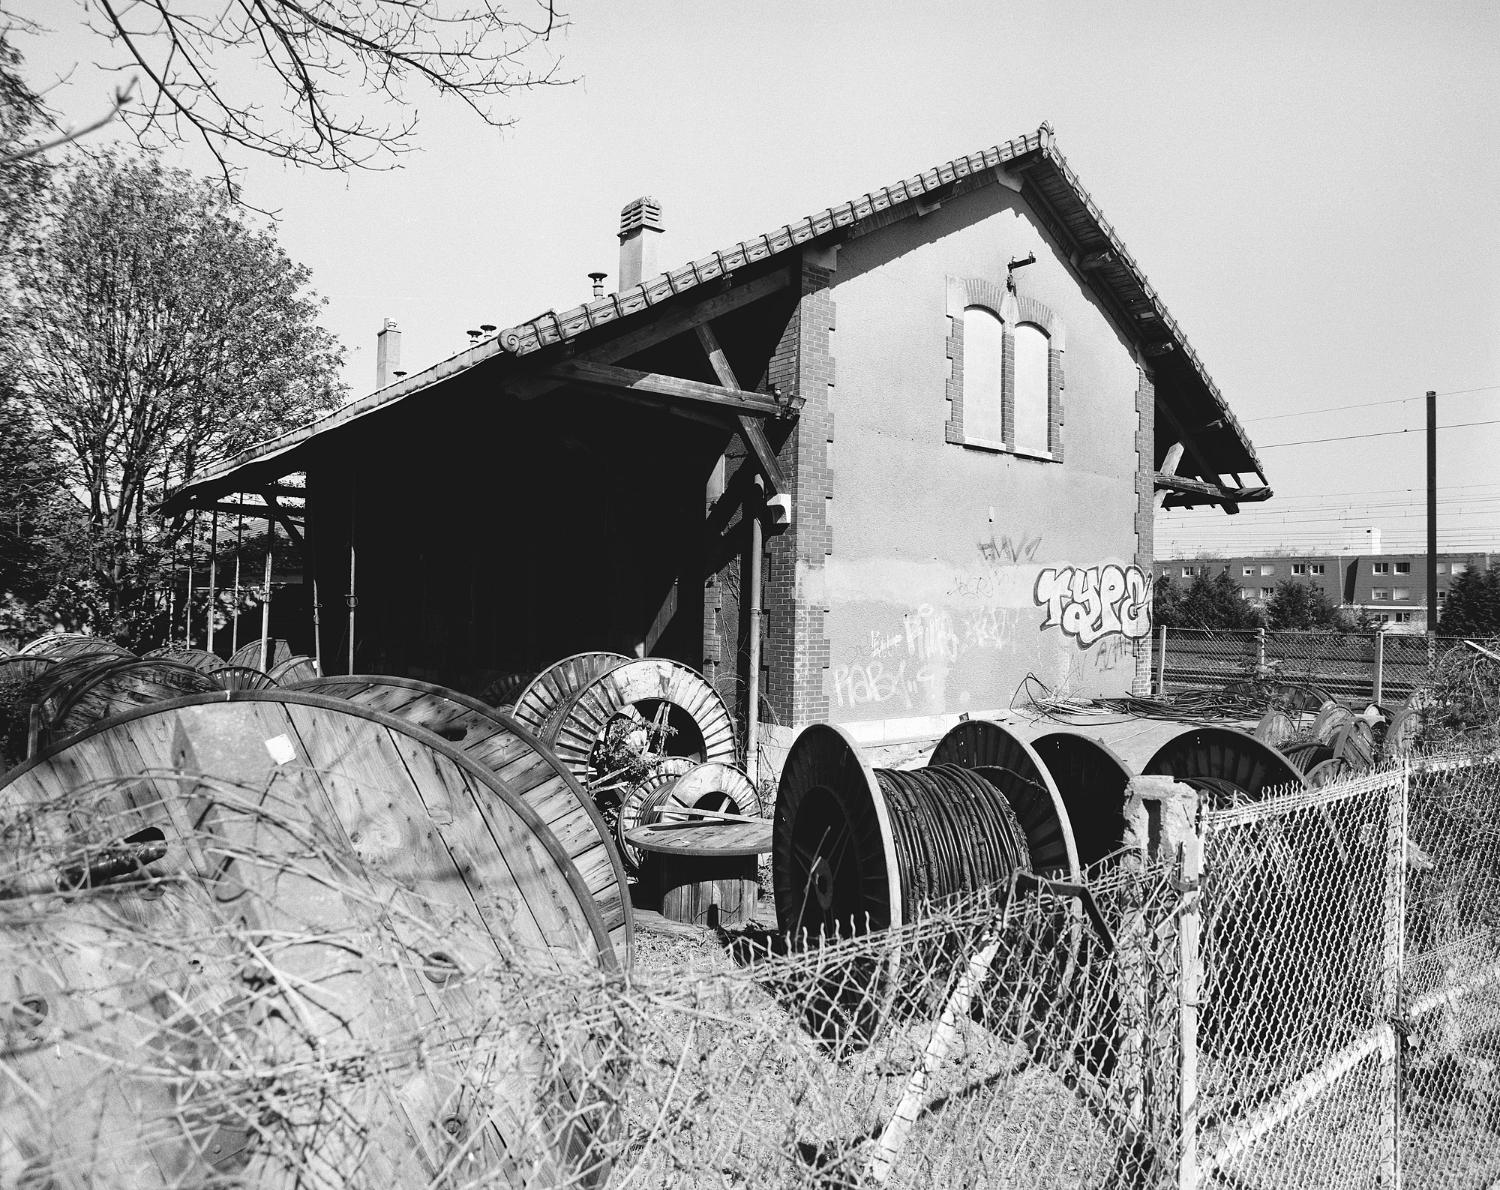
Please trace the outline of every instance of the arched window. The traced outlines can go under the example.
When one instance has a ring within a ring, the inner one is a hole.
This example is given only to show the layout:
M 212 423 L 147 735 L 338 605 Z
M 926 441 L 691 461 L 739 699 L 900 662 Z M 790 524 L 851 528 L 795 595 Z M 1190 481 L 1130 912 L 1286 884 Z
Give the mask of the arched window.
M 1010 444 L 1013 450 L 1044 455 L 1049 451 L 1050 392 L 1049 377 L 1049 337 L 1040 327 L 1030 323 L 1020 323 L 1013 332 L 1014 361 L 1014 431 Z
M 1004 442 L 1004 328 L 1000 318 L 994 311 L 982 306 L 967 306 L 963 313 L 963 399 L 964 429 L 966 436 L 999 445 Z

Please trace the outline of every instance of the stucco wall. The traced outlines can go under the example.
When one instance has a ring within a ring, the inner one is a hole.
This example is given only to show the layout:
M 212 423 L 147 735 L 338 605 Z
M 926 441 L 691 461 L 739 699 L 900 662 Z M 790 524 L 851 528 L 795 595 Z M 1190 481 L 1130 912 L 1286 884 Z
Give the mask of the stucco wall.
M 1128 693 L 1135 671 L 1135 639 L 1148 631 L 1149 578 L 1137 569 L 1138 370 L 1132 353 L 1085 291 L 1016 192 L 996 185 L 840 247 L 831 294 L 839 312 L 831 351 L 838 378 L 829 400 L 837 428 L 828 452 L 833 481 L 828 511 L 833 547 L 821 573 L 831 657 L 825 686 L 833 721 L 865 724 L 870 737 L 920 733 L 927 719 L 1006 706 L 1029 673 L 1056 690 L 1078 695 Z M 1062 459 L 1059 463 L 947 442 L 951 277 L 986 280 L 1004 289 L 1008 261 L 1030 253 L 1037 262 L 1016 272 L 1017 294 L 1048 306 L 1064 329 Z

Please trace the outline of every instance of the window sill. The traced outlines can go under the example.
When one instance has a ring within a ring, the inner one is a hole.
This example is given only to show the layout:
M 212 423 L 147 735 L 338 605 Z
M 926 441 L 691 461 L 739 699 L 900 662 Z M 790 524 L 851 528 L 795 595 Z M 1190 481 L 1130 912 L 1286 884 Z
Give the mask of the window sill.
M 1010 447 L 999 441 L 975 437 L 965 436 L 960 443 L 963 447 L 999 454 L 1006 454 L 1022 458 L 1051 462 L 1058 461 L 1050 452 L 1026 450 Z

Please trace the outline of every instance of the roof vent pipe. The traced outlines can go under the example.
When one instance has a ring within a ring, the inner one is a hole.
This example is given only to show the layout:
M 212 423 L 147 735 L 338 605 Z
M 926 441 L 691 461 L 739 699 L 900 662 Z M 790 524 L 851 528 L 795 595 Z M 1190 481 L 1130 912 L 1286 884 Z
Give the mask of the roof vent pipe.
M 597 300 L 604 296 L 603 282 L 607 276 L 606 272 L 596 271 L 588 274 L 590 280 L 592 284 L 592 297 Z
M 657 273 L 657 239 L 663 232 L 660 204 L 650 197 L 641 197 L 626 205 L 621 211 L 620 243 L 619 292 L 623 293 Z

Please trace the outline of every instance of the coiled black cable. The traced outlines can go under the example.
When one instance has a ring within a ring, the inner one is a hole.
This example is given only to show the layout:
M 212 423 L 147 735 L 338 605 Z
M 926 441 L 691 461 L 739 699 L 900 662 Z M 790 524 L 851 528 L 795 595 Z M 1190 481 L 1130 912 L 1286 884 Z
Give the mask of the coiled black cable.
M 917 770 L 873 770 L 889 808 L 902 900 L 908 921 L 919 914 L 920 908 L 961 894 L 1008 888 L 1013 873 L 1032 871 L 1029 849 L 1022 827 L 1002 791 L 982 776 L 958 765 L 943 765 Z

